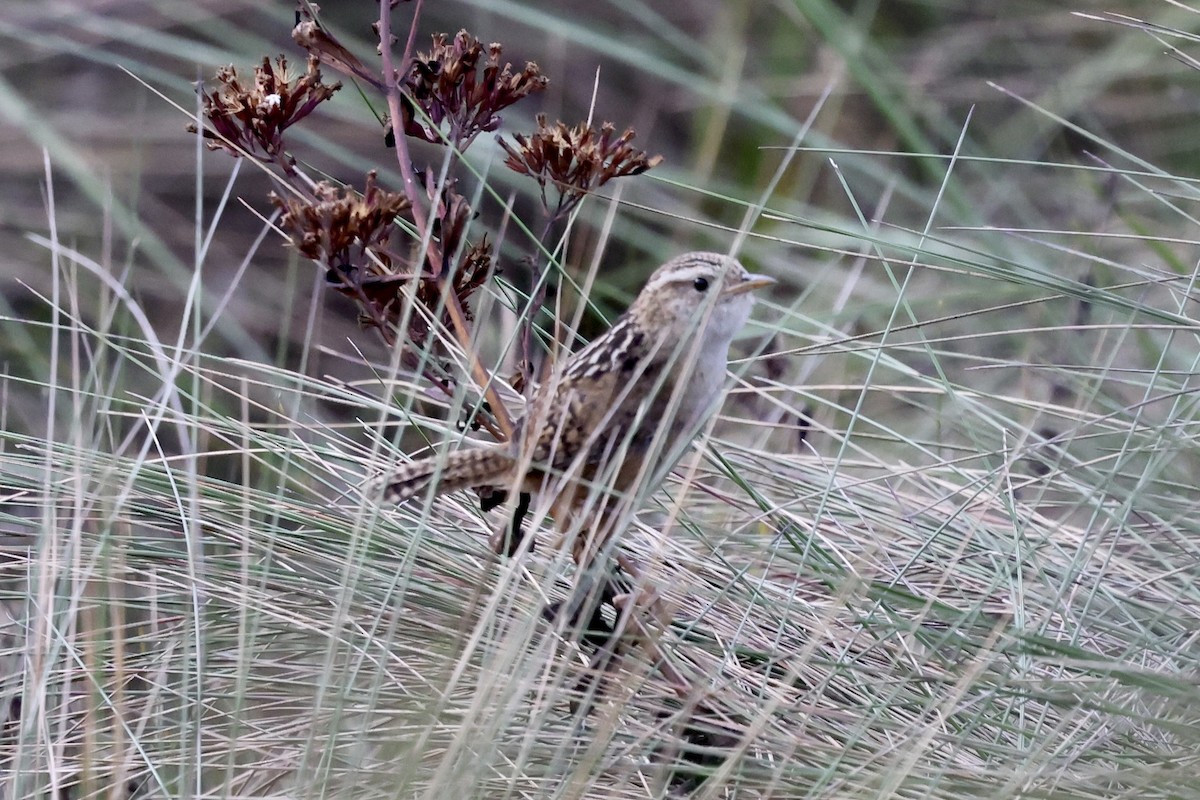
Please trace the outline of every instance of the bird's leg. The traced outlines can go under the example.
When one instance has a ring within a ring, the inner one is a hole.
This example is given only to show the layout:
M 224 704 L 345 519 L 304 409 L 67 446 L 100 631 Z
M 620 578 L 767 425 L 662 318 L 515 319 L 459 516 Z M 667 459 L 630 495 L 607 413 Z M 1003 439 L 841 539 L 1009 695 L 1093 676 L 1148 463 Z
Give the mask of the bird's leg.
M 626 588 L 616 584 L 608 574 L 598 581 L 593 573 L 589 572 L 580 575 L 570 596 L 567 600 L 552 604 L 543 611 L 544 618 L 553 623 L 563 623 L 564 629 L 578 633 L 582 641 L 597 647 L 603 646 L 613 634 L 613 628 L 606 620 L 603 613 L 603 605 L 612 605 L 614 596 Z
M 669 621 L 661 609 L 665 608 L 657 593 L 648 587 L 638 589 L 628 586 L 623 579 L 606 570 L 598 586 L 594 568 L 581 573 L 571 599 L 550 607 L 546 610 L 547 618 L 553 620 L 567 619 L 569 625 L 582 632 L 581 640 L 595 647 L 585 673 L 572 687 L 572 696 L 584 699 L 571 701 L 572 713 L 577 715 L 590 713 L 592 706 L 602 690 L 598 688 L 602 679 L 613 672 L 619 658 L 640 647 L 650 658 L 654 666 L 680 698 L 689 697 L 693 688 L 668 659 L 658 643 L 658 626 L 647 624 L 644 601 L 655 607 L 651 614 L 660 626 Z M 607 602 L 618 612 L 615 626 L 610 626 L 603 617 L 602 607 Z M 618 556 L 618 561 L 625 561 L 622 571 L 637 573 L 637 565 L 624 556 Z M 587 614 L 586 626 L 578 624 Z
M 619 614 L 617 628 L 613 635 L 623 634 L 627 625 L 633 628 L 634 638 L 650 656 L 655 666 L 679 697 L 688 697 L 693 689 L 684 676 L 670 662 L 658 644 L 658 631 L 670 624 L 673 616 L 672 610 L 657 591 L 645 580 L 641 566 L 629 556 L 623 553 L 616 556 L 619 567 L 634 580 L 634 591 L 614 596 L 612 601 Z M 646 624 L 648 618 L 655 621 L 658 630 L 651 630 Z
M 596 541 L 613 540 L 604 535 L 613 518 L 608 517 L 590 530 L 595 534 L 585 547 L 575 549 L 577 558 L 581 553 L 589 557 L 580 560 L 575 588 L 568 600 L 550 606 L 543 612 L 547 619 L 577 632 L 580 640 L 594 647 L 587 672 L 572 686 L 572 697 L 583 698 L 570 701 L 573 713 L 587 715 L 600 692 L 600 681 L 613 672 L 620 657 L 640 648 L 649 655 L 654 666 L 680 697 L 687 697 L 692 688 L 684 677 L 667 659 L 658 642 L 659 631 L 671 621 L 671 614 L 657 591 L 646 583 L 644 569 L 632 558 L 620 552 L 614 554 L 618 569 L 614 571 L 603 547 L 598 554 L 590 551 Z M 616 625 L 610 625 L 604 618 L 603 607 L 606 603 L 616 610 Z
M 616 577 L 605 568 L 602 575 L 597 575 L 603 566 L 594 561 L 590 568 L 580 572 L 570 597 L 566 600 L 547 607 L 543 613 L 548 620 L 572 632 L 569 638 L 578 640 L 594 648 L 589 658 L 587 670 L 574 682 L 569 691 L 571 714 L 579 718 L 589 715 L 597 698 L 603 696 L 602 682 L 606 676 L 612 673 L 619 657 L 629 649 L 620 624 L 616 630 L 605 620 L 604 605 L 613 605 L 613 599 L 617 592 L 624 592 L 627 587 L 618 585 Z
M 653 619 L 657 627 L 664 627 L 671 622 L 672 612 L 650 582 L 643 567 L 634 559 L 611 545 L 619 541 L 621 529 L 626 522 L 621 505 L 617 504 L 603 507 L 590 520 L 591 524 L 575 525 L 579 530 L 574 541 L 574 556 L 578 566 L 581 581 L 595 572 L 595 565 L 600 563 L 606 582 L 603 593 L 621 617 L 636 614 Z M 620 570 L 630 579 L 623 587 L 614 583 L 614 573 L 608 569 L 610 550 Z
M 532 496 L 530 492 L 519 492 L 516 506 L 511 517 L 510 528 L 497 530 L 489 539 L 489 545 L 494 553 L 511 557 L 517 554 L 525 539 L 523 523 L 531 504 Z M 508 498 L 508 491 L 494 487 L 484 487 L 480 492 L 480 507 L 484 513 L 504 504 Z M 534 550 L 535 542 L 530 542 L 530 551 Z
M 648 580 L 644 568 L 634 559 L 625 553 L 618 553 L 615 557 L 619 568 L 630 578 L 632 584 L 631 591 L 613 595 L 612 602 L 614 607 L 623 612 L 626 608 L 631 607 L 630 613 L 639 613 L 642 617 L 651 619 L 660 627 L 666 627 L 673 620 L 673 611 L 658 591 Z

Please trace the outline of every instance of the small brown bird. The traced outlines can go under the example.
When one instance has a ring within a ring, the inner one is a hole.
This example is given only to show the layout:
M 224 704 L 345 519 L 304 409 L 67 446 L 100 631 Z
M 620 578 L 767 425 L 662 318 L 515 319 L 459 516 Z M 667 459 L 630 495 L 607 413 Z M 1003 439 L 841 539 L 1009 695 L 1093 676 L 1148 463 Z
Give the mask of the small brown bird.
M 678 455 L 720 400 L 731 342 L 750 317 L 754 290 L 774 283 L 772 278 L 751 274 L 734 258 L 715 253 L 696 252 L 678 256 L 656 270 L 630 307 L 606 333 L 566 361 L 565 367 L 538 386 L 511 442 L 478 446 L 405 464 L 386 480 L 385 500 L 398 503 L 410 499 L 435 480 L 437 494 L 482 486 L 551 496 L 550 512 L 559 531 L 574 536 L 573 553 L 580 565 L 591 559 L 615 531 L 616 520 L 640 487 Z

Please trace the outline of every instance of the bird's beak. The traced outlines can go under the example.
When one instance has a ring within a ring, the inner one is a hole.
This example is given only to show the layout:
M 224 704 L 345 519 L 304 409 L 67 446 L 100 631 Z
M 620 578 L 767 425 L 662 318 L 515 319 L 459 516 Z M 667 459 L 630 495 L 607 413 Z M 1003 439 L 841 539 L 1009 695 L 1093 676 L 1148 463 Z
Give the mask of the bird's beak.
M 748 278 L 742 282 L 736 285 L 725 289 L 722 293 L 725 296 L 735 296 L 778 283 L 775 279 L 766 275 L 750 274 Z

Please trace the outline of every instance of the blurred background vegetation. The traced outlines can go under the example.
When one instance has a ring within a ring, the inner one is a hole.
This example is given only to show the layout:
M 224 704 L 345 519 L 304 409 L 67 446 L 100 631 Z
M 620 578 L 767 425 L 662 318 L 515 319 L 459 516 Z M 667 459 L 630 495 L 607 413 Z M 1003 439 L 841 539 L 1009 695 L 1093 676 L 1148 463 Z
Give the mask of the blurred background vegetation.
M 268 174 L 203 147 L 186 129 L 198 109 L 194 85 L 228 63 L 244 70 L 279 52 L 302 65 L 288 2 L 9 2 L 0 13 L 0 445 L 0 544 L 8 624 L 0 617 L 0 752 L 8 796 L 418 797 L 1198 797 L 1200 783 L 1196 401 L 1196 289 L 1200 11 L 1185 2 L 855 2 L 824 0 L 704 2 L 430 2 L 421 6 L 416 43 L 461 29 L 504 46 L 505 60 L 538 62 L 551 87 L 507 112 L 502 133 L 529 131 L 539 110 L 552 119 L 612 121 L 665 163 L 585 203 L 561 264 L 579 279 L 602 257 L 584 338 L 618 314 L 655 264 L 685 249 L 727 249 L 748 226 L 742 260 L 780 280 L 738 348 L 738 388 L 690 473 L 673 480 L 630 541 L 634 551 L 666 561 L 664 583 L 685 609 L 663 643 L 724 717 L 686 779 L 670 745 L 698 737 L 644 655 L 625 666 L 616 701 L 583 722 L 562 702 L 583 662 L 536 624 L 541 602 L 564 592 L 552 555 L 521 565 L 489 561 L 483 539 L 497 522 L 463 501 L 381 514 L 353 491 L 369 473 L 421 439 L 459 436 L 443 402 L 412 376 L 386 376 L 389 355 L 318 272 L 266 227 Z M 478 325 L 501 340 L 513 326 L 504 301 L 529 286 L 533 197 L 485 134 L 461 174 L 463 194 L 480 196 L 478 227 L 499 240 L 499 279 Z M 354 183 L 374 168 L 385 186 L 399 186 L 395 151 L 384 147 L 381 99 L 349 85 L 290 134 L 311 172 Z M 364 62 L 375 65 L 374 4 L 326 2 L 320 18 Z M 404 38 L 416 4 L 395 8 L 392 28 Z M 439 164 L 438 148 L 413 145 L 416 161 Z

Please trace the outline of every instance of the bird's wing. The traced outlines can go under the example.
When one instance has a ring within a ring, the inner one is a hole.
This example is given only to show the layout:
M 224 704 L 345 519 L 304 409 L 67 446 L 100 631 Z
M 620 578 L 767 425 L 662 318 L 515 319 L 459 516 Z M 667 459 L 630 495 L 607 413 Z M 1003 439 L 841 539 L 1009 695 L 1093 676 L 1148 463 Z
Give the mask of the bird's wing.
M 620 317 L 607 333 L 573 356 L 559 377 L 550 379 L 541 387 L 531 403 L 532 420 L 537 420 L 539 431 L 533 455 L 534 462 L 548 465 L 555 469 L 567 469 L 585 447 L 589 450 L 584 462 L 593 465 L 605 457 L 605 453 L 621 445 L 643 399 L 640 384 L 657 380 L 658 371 L 655 363 L 661 348 L 626 317 Z M 603 436 L 597 434 L 598 429 L 605 431 Z

